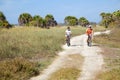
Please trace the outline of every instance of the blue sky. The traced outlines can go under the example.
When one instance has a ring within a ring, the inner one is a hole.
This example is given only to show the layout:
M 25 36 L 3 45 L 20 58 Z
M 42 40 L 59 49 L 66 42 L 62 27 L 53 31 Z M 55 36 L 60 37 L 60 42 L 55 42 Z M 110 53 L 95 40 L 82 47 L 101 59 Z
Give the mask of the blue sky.
M 0 11 L 2 11 L 6 17 L 9 22 L 13 24 L 17 24 L 18 22 L 18 18 L 21 13 L 25 13 L 25 12 L 29 13 L 33 16 L 35 15 L 39 15 L 44 18 L 47 14 L 52 14 L 57 22 L 62 23 L 64 22 L 64 18 L 69 15 L 72 16 L 74 16 L 78 18 L 83 17 L 87 18 L 90 21 L 95 22 L 99 22 L 101 19 L 101 17 L 99 16 L 101 12 L 113 12 L 119 10 L 120 10 L 120 0 L 73 0 L 75 1 L 71 0 L 0 0 Z

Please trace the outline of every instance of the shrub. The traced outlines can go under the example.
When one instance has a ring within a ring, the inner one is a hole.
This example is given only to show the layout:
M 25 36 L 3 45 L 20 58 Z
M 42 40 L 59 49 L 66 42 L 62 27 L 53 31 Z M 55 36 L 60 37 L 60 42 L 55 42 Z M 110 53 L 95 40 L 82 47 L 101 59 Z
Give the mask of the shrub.
M 29 61 L 23 58 L 14 58 L 16 59 L 1 61 L 0 64 L 0 80 L 24 80 L 32 76 L 40 74 L 39 73 L 39 72 L 37 64 Z

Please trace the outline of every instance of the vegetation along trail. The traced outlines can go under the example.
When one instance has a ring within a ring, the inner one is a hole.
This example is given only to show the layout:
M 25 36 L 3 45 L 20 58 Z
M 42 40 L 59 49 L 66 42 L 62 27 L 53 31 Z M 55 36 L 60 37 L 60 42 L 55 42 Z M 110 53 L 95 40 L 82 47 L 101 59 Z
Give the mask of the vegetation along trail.
M 63 47 L 64 51 L 60 52 L 59 52 L 57 57 L 49 67 L 42 72 L 42 74 L 36 77 L 31 78 L 30 80 L 48 80 L 52 74 L 53 73 L 59 69 L 63 67 L 64 67 L 65 60 L 69 58 L 68 56 L 74 54 L 78 54 L 83 56 L 84 58 L 83 64 L 81 68 L 81 65 L 80 67 L 82 71 L 81 74 L 78 78 L 78 80 L 94 80 L 95 76 L 102 68 L 102 66 L 104 63 L 102 55 L 100 54 L 101 50 L 100 48 L 95 45 L 91 46 L 93 47 L 88 47 L 86 43 L 87 36 L 85 34 L 83 35 L 77 36 L 72 38 L 71 41 L 71 45 L 72 46 L 68 47 L 65 45 L 63 45 Z M 94 33 L 94 35 L 98 35 L 104 33 L 108 33 L 111 31 L 108 31 L 104 32 L 98 32 Z

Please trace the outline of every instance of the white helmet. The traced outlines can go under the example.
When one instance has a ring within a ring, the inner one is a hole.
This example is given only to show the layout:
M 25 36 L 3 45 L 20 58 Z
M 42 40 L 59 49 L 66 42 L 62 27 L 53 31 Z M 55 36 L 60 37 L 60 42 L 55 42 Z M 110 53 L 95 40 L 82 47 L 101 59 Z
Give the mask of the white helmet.
M 93 26 L 89 25 L 88 28 L 91 28 Z

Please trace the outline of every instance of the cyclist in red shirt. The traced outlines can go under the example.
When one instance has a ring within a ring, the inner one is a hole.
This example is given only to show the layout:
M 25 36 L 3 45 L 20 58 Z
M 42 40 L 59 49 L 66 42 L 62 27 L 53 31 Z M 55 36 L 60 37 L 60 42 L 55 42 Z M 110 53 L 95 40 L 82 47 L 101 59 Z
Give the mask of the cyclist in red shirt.
M 93 30 L 91 25 L 90 24 L 86 30 L 86 33 L 88 37 L 87 40 L 88 46 L 90 46 L 92 45 L 88 43 L 91 42 L 92 42 Z

